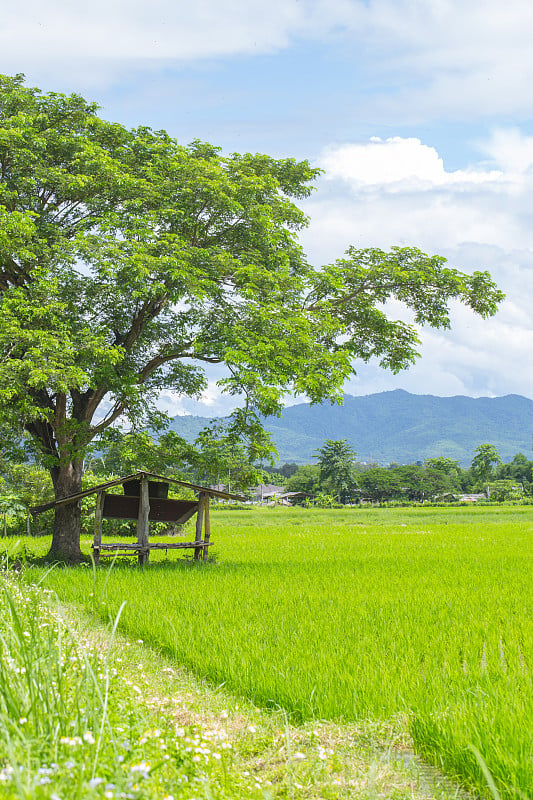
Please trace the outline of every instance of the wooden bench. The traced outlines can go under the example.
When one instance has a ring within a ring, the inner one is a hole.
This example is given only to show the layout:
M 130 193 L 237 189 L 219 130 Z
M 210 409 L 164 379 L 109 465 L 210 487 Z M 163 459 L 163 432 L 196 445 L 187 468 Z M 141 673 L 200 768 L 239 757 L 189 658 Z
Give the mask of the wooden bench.
M 204 561 L 206 551 L 203 549 L 211 546 L 214 542 L 209 542 L 205 543 L 201 541 L 199 542 L 172 542 L 152 543 L 147 546 L 140 545 L 138 542 L 132 543 L 126 543 L 122 542 L 118 543 L 93 544 L 92 548 L 95 564 L 99 563 L 99 559 L 103 552 L 113 552 L 124 555 L 145 553 L 154 550 L 185 549 L 198 549 L 204 552 Z

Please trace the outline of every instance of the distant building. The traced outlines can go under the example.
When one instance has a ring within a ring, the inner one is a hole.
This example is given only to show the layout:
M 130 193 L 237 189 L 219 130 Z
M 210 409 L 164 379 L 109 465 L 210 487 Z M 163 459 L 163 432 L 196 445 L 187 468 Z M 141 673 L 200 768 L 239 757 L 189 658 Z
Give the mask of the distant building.
M 272 484 L 262 484 L 251 489 L 252 498 L 254 502 L 272 501 L 274 498 L 278 498 L 285 492 L 285 488 L 286 487 Z
M 284 486 L 278 486 L 271 484 L 262 484 L 251 489 L 252 495 L 252 502 L 267 504 L 277 504 L 285 506 L 291 506 L 294 500 L 304 498 L 308 496 L 305 492 L 285 492 Z

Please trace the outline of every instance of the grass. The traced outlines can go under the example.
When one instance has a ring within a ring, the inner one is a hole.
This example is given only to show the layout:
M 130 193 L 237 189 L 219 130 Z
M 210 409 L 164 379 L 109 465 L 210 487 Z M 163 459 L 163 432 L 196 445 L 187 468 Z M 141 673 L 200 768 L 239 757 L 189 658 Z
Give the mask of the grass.
M 174 717 L 139 701 L 145 674 L 137 667 L 134 683 L 123 668 L 120 648 L 115 648 L 115 625 L 101 641 L 89 640 L 65 620 L 52 596 L 35 587 L 24 586 L 11 574 L 4 572 L 0 578 L 0 796 L 6 800 L 88 800 L 92 798 L 127 798 L 133 800 L 176 800 L 189 797 L 214 799 L 261 796 L 252 784 L 231 773 L 231 746 L 220 731 L 178 726 Z
M 533 784 L 532 748 L 533 690 L 531 675 L 533 639 L 531 568 L 533 519 L 530 508 L 494 509 L 401 509 L 318 511 L 276 509 L 213 515 L 213 540 L 217 542 L 217 562 L 198 565 L 161 558 L 144 571 L 116 565 L 112 571 L 56 570 L 46 580 L 65 601 L 80 603 L 93 613 L 113 618 L 126 599 L 120 622 L 121 630 L 144 641 L 211 682 L 250 698 L 258 706 L 284 709 L 296 721 L 336 720 L 339 724 L 356 724 L 361 720 L 387 721 L 402 713 L 408 717 L 415 746 L 424 757 L 470 787 L 487 794 L 487 780 L 475 751 L 482 757 L 502 798 L 528 794 Z
M 383 725 L 367 722 L 351 726 L 323 723 L 291 726 L 284 712 L 267 713 L 219 688 L 210 686 L 138 641 L 130 640 L 81 611 L 58 604 L 55 598 L 4 573 L 0 578 L 0 620 L 3 630 L 0 687 L 0 792 L 1 798 L 156 798 L 170 800 L 180 798 L 310 798 L 385 797 L 399 800 L 449 797 L 446 788 L 422 776 L 417 764 L 404 762 L 401 748 L 405 747 L 402 719 Z

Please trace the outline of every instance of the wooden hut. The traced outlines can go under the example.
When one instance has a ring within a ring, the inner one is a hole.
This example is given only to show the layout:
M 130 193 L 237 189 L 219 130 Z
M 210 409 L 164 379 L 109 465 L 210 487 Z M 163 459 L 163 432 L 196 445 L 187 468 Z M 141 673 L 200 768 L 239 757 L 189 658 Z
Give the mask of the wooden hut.
M 29 509 L 34 515 L 96 494 L 94 537 L 92 548 L 94 560 L 97 565 L 103 552 L 136 553 L 140 565 L 148 563 L 150 550 L 194 549 L 194 560 L 206 560 L 210 543 L 210 499 L 214 497 L 222 499 L 246 500 L 241 496 L 144 471 L 118 478 L 66 497 Z M 195 538 L 193 542 L 167 542 L 149 543 L 149 521 L 182 524 L 195 516 L 196 520 Z M 112 543 L 102 543 L 102 522 L 104 518 L 137 520 L 137 540 L 133 543 L 118 542 Z M 199 495 L 197 500 L 168 499 L 169 484 L 191 489 Z M 111 494 L 106 490 L 119 485 L 124 487 L 124 495 Z

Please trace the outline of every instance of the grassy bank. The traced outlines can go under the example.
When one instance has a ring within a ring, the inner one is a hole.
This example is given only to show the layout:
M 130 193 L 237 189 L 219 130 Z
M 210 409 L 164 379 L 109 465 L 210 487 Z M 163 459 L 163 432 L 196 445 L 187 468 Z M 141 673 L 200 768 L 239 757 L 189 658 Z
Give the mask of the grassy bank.
M 58 605 L 54 598 L 5 574 L 0 575 L 0 620 L 3 628 L 0 682 L 0 797 L 8 799 L 137 798 L 161 800 L 288 797 L 296 800 L 383 797 L 405 800 L 445 800 L 451 793 L 438 774 L 423 769 L 409 754 L 403 718 L 380 724 L 367 720 L 351 726 L 325 722 L 293 726 L 284 711 L 263 712 L 248 701 L 199 679 L 138 640 L 131 640 L 73 606 Z
M 85 632 L 66 621 L 53 596 L 23 584 L 8 571 L 0 575 L 0 797 L 10 800 L 88 800 L 92 798 L 143 800 L 174 800 L 193 797 L 215 799 L 262 796 L 251 783 L 231 774 L 232 749 L 222 732 L 177 725 L 174 716 L 139 700 L 146 683 L 143 669 L 137 669 L 135 679 L 131 681 L 131 669 L 124 669 L 124 641 L 117 647 L 115 631 L 110 627 L 104 637 L 95 637 L 92 628 L 85 626 Z

